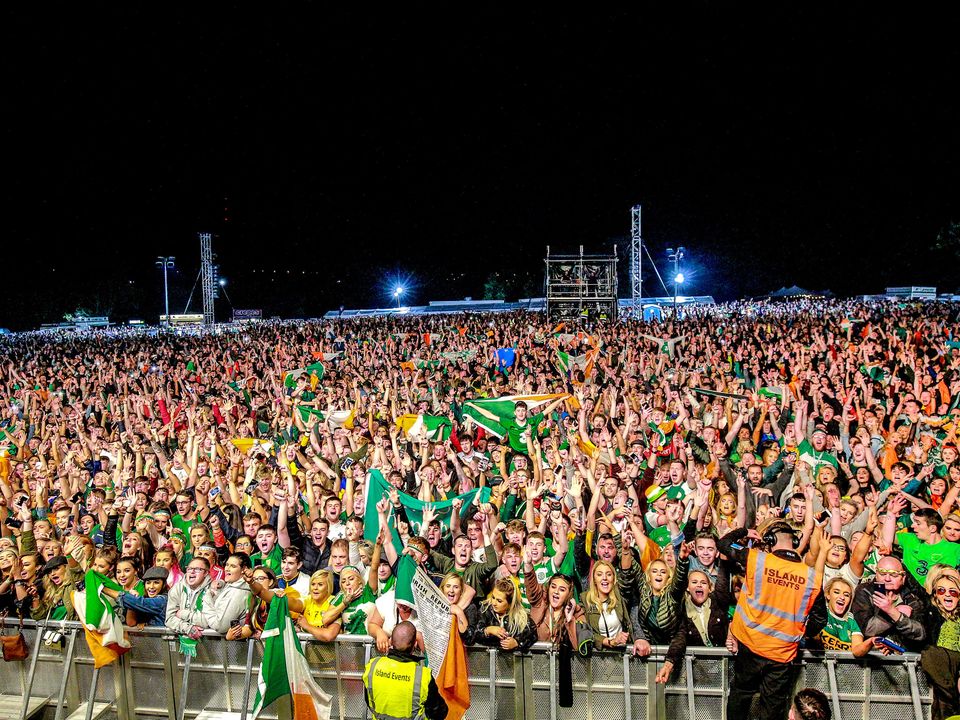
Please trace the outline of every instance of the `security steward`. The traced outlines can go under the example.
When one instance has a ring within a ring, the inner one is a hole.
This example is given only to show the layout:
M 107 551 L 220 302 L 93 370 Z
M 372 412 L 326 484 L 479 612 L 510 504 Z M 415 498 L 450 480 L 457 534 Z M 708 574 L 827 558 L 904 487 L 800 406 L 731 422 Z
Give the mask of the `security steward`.
M 745 570 L 742 590 L 730 629 L 738 647 L 734 665 L 734 676 L 727 699 L 727 717 L 736 718 L 756 717 L 760 720 L 782 719 L 787 715 L 801 667 L 793 663 L 805 634 L 816 635 L 827 623 L 827 607 L 821 590 L 822 572 L 806 565 L 797 551 L 799 539 L 790 525 L 782 521 L 777 521 L 766 527 L 761 536 L 754 530 L 739 529 L 730 532 L 718 542 L 718 550 Z M 760 694 L 758 714 L 750 716 L 751 703 L 755 694 Z
M 447 707 L 429 670 L 422 665 L 419 659 L 411 654 L 416 640 L 416 627 L 407 620 L 396 625 L 391 636 L 391 649 L 388 655 L 375 658 L 368 662 L 363 674 L 363 680 L 367 704 L 376 720 L 443 720 L 447 713 Z

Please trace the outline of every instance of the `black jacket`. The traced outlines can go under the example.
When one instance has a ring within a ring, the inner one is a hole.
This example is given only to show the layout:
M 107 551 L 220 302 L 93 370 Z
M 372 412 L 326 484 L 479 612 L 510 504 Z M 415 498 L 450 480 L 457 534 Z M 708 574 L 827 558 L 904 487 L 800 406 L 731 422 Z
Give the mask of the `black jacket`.
M 724 647 L 730 622 L 729 609 L 737 601 L 729 587 L 729 580 L 721 565 L 716 584 L 710 595 L 711 606 L 707 629 L 710 645 L 714 647 Z M 681 611 L 680 625 L 671 642 L 665 659 L 677 666 L 689 646 L 699 647 L 708 645 L 696 626 L 686 613 L 685 597 Z
M 473 627 L 471 639 L 473 643 L 499 647 L 500 641 L 498 637 L 485 635 L 484 629 L 489 626 L 500 624 L 491 608 L 481 611 Z M 510 634 L 518 641 L 518 646 L 513 652 L 525 652 L 537 641 L 537 631 L 532 619 L 528 614 L 526 627 L 517 634 Z

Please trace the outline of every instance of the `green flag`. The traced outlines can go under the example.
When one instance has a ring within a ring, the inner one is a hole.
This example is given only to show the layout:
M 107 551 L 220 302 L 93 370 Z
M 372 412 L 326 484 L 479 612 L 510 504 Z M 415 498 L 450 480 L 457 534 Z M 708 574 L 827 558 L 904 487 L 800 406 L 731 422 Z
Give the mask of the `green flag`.
M 450 532 L 453 500 L 457 498 L 462 500 L 460 512 L 461 521 L 465 523 L 466 519 L 476 511 L 473 506 L 475 498 L 478 504 L 489 502 L 490 489 L 486 487 L 472 490 L 448 500 L 427 503 L 400 491 L 399 498 L 410 524 L 410 535 L 424 535 L 426 528 L 421 528 L 424 506 L 429 504 L 441 526 L 442 533 L 446 534 Z M 364 515 L 364 538 L 375 543 L 380 531 L 379 516 L 376 507 L 378 501 L 389 494 L 392 488 L 380 471 L 375 469 L 368 472 L 365 492 L 366 504 Z M 397 569 L 397 599 L 414 603 L 410 582 L 415 571 L 415 562 L 407 555 L 403 555 Z M 399 544 L 399 539 L 394 528 L 391 528 L 395 546 Z M 398 553 L 402 553 L 402 547 L 397 547 Z

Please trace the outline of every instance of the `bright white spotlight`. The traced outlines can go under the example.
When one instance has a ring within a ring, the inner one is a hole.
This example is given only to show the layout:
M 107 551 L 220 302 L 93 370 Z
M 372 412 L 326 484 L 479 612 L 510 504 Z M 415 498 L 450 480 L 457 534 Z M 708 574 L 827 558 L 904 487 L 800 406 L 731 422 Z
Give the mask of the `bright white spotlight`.
M 220 278 L 219 281 L 219 285 L 224 288 L 227 283 L 226 279 L 224 278 Z
M 397 298 L 398 297 L 403 294 L 404 290 L 403 286 L 399 286 L 395 289 L 394 294 Z
M 677 273 L 675 277 L 675 283 L 680 284 L 684 283 L 685 277 L 683 273 Z

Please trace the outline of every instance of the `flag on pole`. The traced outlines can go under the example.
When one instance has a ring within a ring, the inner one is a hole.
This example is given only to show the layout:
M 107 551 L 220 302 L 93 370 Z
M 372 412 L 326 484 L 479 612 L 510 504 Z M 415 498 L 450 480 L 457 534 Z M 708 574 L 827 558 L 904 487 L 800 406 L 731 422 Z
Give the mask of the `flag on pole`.
M 72 601 L 79 620 L 83 625 L 87 642 L 94 660 L 94 668 L 101 668 L 113 662 L 121 655 L 127 652 L 131 647 L 129 639 L 112 601 L 102 592 L 105 587 L 119 592 L 123 589 L 118 583 L 95 571 L 89 569 L 84 576 L 84 589 L 73 591 Z
M 397 418 L 396 425 L 404 434 L 407 439 L 419 438 L 421 433 L 425 433 L 428 440 L 433 441 L 446 441 L 450 437 L 452 430 L 452 423 L 448 418 L 426 414 L 417 414 L 409 413 Z
M 282 696 L 290 695 L 293 708 L 292 720 L 329 720 L 331 713 L 331 697 L 318 687 L 312 678 L 298 638 L 293 630 L 288 608 L 287 597 L 273 597 L 265 627 L 261 634 L 264 645 L 263 656 L 258 678 L 252 719 L 256 720 L 263 709 Z
M 427 657 L 427 662 L 438 688 L 448 707 L 447 720 L 460 720 L 470 706 L 470 695 L 466 654 L 457 625 L 456 617 L 450 612 L 449 604 L 423 569 L 418 567 L 411 583 Z

